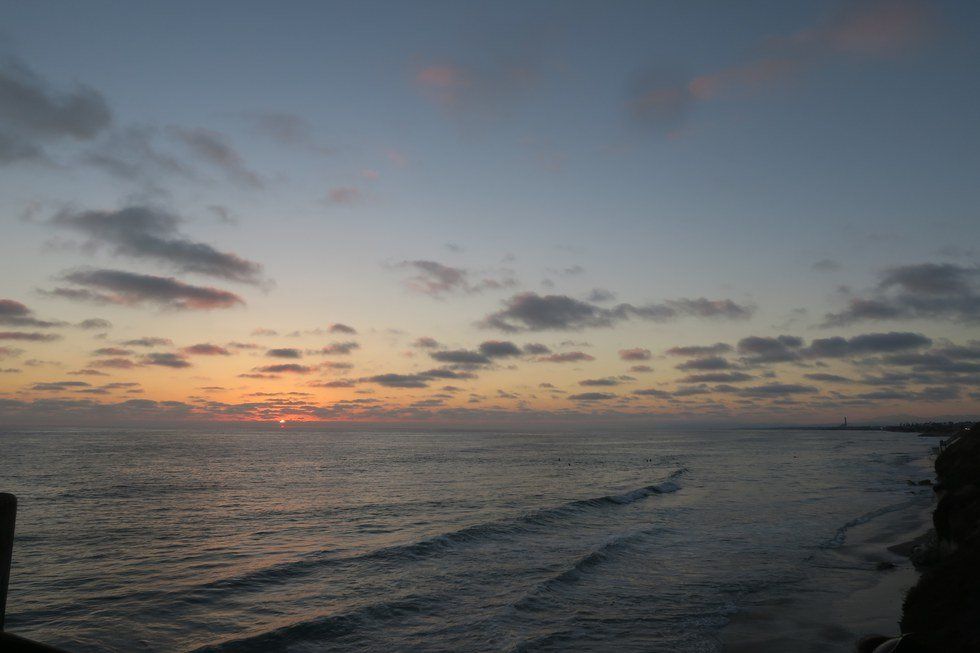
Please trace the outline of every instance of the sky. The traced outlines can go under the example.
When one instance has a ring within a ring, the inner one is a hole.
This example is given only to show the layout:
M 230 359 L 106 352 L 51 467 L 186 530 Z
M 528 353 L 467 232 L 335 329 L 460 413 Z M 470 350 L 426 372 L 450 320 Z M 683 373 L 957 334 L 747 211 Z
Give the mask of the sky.
M 967 417 L 980 414 L 980 237 L 979 4 L 952 1 L 696 2 L 52 2 L 4 3 L 0 52 L 0 425 L 164 425 L 208 422 L 474 425 L 694 423 L 797 424 Z

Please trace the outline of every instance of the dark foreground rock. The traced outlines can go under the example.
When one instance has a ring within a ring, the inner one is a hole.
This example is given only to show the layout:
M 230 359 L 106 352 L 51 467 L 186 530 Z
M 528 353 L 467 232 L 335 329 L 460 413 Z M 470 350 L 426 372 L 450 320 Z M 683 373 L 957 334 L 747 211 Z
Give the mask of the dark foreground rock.
M 980 651 L 980 425 L 972 425 L 958 430 L 951 444 L 940 453 L 935 464 L 938 482 L 935 488 L 939 501 L 933 515 L 935 536 L 928 535 L 911 543 L 908 552 L 922 571 L 921 579 L 908 593 L 904 602 L 901 623 L 902 632 L 914 634 L 916 650 L 940 653 L 974 653 Z

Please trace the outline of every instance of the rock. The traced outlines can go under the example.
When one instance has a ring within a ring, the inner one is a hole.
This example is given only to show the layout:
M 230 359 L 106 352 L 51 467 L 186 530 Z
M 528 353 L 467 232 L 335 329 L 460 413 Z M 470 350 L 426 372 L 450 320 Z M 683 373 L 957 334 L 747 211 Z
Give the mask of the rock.
M 881 561 L 876 564 L 875 569 L 878 571 L 886 571 L 895 569 L 897 567 L 894 563 L 887 561 Z

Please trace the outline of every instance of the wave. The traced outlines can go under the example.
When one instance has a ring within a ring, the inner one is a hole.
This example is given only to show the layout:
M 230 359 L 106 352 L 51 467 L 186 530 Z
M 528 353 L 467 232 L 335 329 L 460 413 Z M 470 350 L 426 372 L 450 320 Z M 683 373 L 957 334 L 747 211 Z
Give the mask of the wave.
M 429 611 L 441 600 L 435 597 L 417 595 L 366 605 L 348 612 L 321 616 L 297 622 L 261 633 L 196 648 L 192 653 L 219 653 L 227 651 L 241 652 L 282 650 L 291 643 L 301 642 L 309 643 L 335 640 L 377 626 L 379 622 L 392 618 Z
M 213 581 L 185 590 L 188 594 L 205 593 L 225 589 L 243 590 L 290 579 L 320 567 L 382 561 L 406 562 L 433 556 L 463 544 L 480 541 L 493 537 L 519 535 L 558 523 L 563 519 L 593 510 L 629 505 L 655 495 L 673 493 L 680 489 L 674 479 L 686 472 L 686 469 L 678 469 L 669 475 L 667 480 L 635 489 L 625 493 L 576 500 L 554 507 L 541 509 L 510 518 L 476 524 L 406 544 L 395 545 L 360 554 L 336 557 L 333 549 L 313 552 L 305 558 L 274 565 L 239 576 Z
M 837 548 L 843 545 L 846 540 L 847 535 L 847 531 L 854 527 L 868 522 L 876 518 L 886 514 L 907 508 L 913 504 L 912 500 L 902 502 L 882 507 L 864 514 L 847 522 L 837 530 L 835 536 L 822 544 L 820 548 Z

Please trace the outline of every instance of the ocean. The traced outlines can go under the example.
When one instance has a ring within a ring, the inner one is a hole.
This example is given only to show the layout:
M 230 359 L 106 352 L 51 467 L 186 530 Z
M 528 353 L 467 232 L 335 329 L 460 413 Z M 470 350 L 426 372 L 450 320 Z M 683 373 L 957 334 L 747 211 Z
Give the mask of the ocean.
M 781 595 L 828 600 L 875 575 L 871 562 L 857 572 L 836 553 L 860 525 L 929 504 L 929 489 L 910 486 L 906 480 L 924 478 L 922 461 L 936 441 L 911 435 L 872 431 L 678 429 L 534 431 L 317 431 L 294 426 L 280 430 L 7 430 L 0 432 L 0 490 L 16 493 L 20 500 L 7 619 L 8 631 L 74 651 L 720 651 L 725 625 L 747 606 L 778 602 Z

